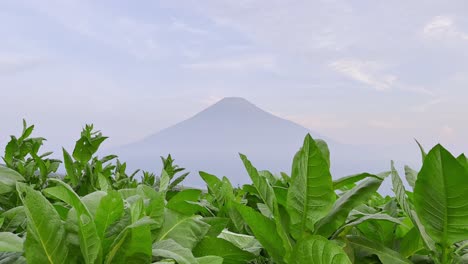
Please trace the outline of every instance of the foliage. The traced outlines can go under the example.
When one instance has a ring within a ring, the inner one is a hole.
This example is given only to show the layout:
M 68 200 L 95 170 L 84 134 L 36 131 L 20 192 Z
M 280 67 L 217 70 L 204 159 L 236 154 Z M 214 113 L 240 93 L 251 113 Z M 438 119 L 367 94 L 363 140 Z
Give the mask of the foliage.
M 330 152 L 326 143 L 306 135 L 302 146 L 292 160 L 292 172 L 276 175 L 266 170 L 258 170 L 244 154 L 239 155 L 252 182 L 235 189 L 227 178 L 200 172 L 200 176 L 206 182 L 207 190 L 178 187 L 189 174 L 175 163 L 171 155 L 161 158 L 163 169 L 159 175 L 148 171 L 127 173 L 127 165 L 114 155 L 97 157 L 98 149 L 107 138 L 90 125 L 85 126 L 72 151 L 63 150 L 64 175 L 58 173 L 61 160 L 49 158 L 52 153 L 39 154 L 45 138 L 31 137 L 34 127 L 25 124 L 20 138 L 12 136 L 5 148 L 4 165 L 0 165 L 0 263 L 195 263 L 205 264 L 228 263 L 385 263 L 468 263 L 468 160 L 463 154 L 456 158 L 439 144 L 426 153 L 418 142 L 424 164 L 419 172 L 405 165 L 404 171 L 410 190 L 406 188 L 392 162 L 390 171 L 378 174 L 362 173 L 334 180 L 330 172 Z M 390 174 L 395 196 L 381 196 L 378 192 L 380 185 Z

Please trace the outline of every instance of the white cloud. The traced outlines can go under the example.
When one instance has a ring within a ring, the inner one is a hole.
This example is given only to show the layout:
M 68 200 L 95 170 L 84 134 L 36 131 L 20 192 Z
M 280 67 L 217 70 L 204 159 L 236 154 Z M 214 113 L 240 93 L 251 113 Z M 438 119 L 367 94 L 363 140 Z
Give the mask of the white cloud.
M 240 71 L 252 71 L 257 70 L 273 72 L 277 72 L 278 68 L 276 60 L 273 56 L 267 55 L 250 55 L 252 56 L 247 56 L 227 58 L 217 59 L 181 65 L 185 68 L 196 70 L 217 70 Z
M 64 1 L 51 0 L 47 1 L 37 1 L 27 2 L 28 6 L 47 16 L 67 30 L 88 38 L 110 48 L 125 52 L 139 59 L 157 59 L 166 53 L 158 42 L 161 31 L 160 25 L 140 20 L 134 17 L 112 13 L 111 9 L 103 9 L 91 2 L 74 0 Z
M 468 40 L 468 33 L 462 32 L 456 24 L 453 18 L 449 16 L 436 16 L 429 22 L 425 26 L 423 30 L 424 36 L 429 38 L 446 39 L 451 38 L 464 40 Z
M 416 106 L 412 108 L 412 111 L 421 113 L 425 112 L 430 108 L 439 104 L 445 101 L 445 99 L 441 98 L 436 98 Z
M 365 61 L 353 59 L 344 59 L 335 61 L 329 64 L 330 67 L 336 71 L 350 78 L 365 84 L 379 91 L 383 91 L 391 89 L 394 85 L 398 77 L 390 74 L 385 74 L 381 72 L 382 67 L 379 63 L 372 61 Z

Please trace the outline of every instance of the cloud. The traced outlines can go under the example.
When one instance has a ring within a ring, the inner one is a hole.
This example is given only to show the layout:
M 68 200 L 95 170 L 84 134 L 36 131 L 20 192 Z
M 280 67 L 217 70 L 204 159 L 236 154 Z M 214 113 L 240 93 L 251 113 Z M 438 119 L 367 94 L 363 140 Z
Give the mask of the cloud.
M 422 86 L 418 85 L 409 85 L 401 81 L 396 75 L 387 73 L 386 70 L 387 66 L 384 64 L 376 61 L 355 59 L 341 59 L 329 63 L 328 66 L 337 72 L 349 78 L 366 85 L 378 91 L 386 91 L 396 89 L 432 96 L 434 96 L 433 92 Z
M 456 39 L 468 41 L 468 33 L 461 31 L 455 23 L 454 19 L 449 16 L 436 16 L 429 22 L 425 26 L 423 30 L 423 35 L 428 38 L 443 39 Z
M 272 72 L 278 72 L 278 66 L 275 57 L 268 55 L 251 55 L 249 56 L 245 56 L 228 58 L 224 58 L 185 64 L 181 65 L 184 68 L 195 70 L 210 70 L 208 71 L 217 70 L 240 71 L 256 71 L 256 70 Z
M 434 106 L 444 102 L 446 100 L 442 98 L 436 98 L 416 106 L 412 108 L 412 111 L 422 113 L 426 112 L 428 109 Z
M 383 91 L 391 89 L 394 85 L 397 79 L 395 75 L 381 73 L 382 66 L 378 63 L 373 61 L 365 61 L 353 59 L 345 59 L 332 62 L 329 65 L 333 70 L 354 80 L 365 84 L 372 88 L 379 91 Z
M 27 2 L 27 6 L 35 10 L 69 31 L 76 34 L 80 37 L 84 37 L 115 50 L 126 53 L 138 59 L 158 59 L 165 53 L 160 44 L 161 26 L 154 23 L 143 21 L 138 18 L 124 14 L 113 13 L 111 8 L 101 8 L 92 2 L 71 0 L 67 1 L 47 0 L 49 1 L 35 1 Z

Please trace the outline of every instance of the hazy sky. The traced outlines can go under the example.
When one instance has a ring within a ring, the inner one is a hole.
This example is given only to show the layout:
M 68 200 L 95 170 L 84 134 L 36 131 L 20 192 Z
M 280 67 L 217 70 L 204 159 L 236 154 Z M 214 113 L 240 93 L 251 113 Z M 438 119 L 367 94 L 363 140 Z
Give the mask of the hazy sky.
M 111 138 L 107 146 L 118 145 L 134 141 L 186 118 L 226 96 L 242 96 L 269 112 L 290 119 L 341 142 L 379 144 L 407 144 L 415 137 L 427 145 L 440 141 L 446 144 L 457 144 L 459 149 L 468 149 L 468 5 L 467 0 L 453 1 L 402 1 L 308 1 L 213 0 L 195 1 L 145 1 L 1 0 L 0 5 L 0 141 L 2 149 L 9 134 L 20 132 L 22 117 L 37 125 L 37 134 L 48 138 L 51 149 L 62 144 L 70 148 L 85 123 L 93 123 Z

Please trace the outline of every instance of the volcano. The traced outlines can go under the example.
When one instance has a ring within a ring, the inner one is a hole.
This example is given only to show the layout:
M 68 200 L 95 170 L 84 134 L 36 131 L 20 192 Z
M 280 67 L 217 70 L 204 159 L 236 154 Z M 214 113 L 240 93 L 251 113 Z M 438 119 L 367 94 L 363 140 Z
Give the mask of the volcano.
M 115 150 L 121 159 L 127 162 L 129 168 L 138 168 L 150 171 L 159 171 L 161 166 L 159 157 L 171 154 L 175 159 L 177 164 L 187 169 L 192 173 L 185 180 L 184 185 L 203 188 L 204 184 L 197 172 L 201 170 L 220 176 L 227 176 L 236 187 L 251 181 L 239 157 L 239 153 L 245 154 L 259 170 L 267 169 L 276 174 L 283 172 L 290 174 L 293 156 L 299 149 L 306 134 L 310 133 L 313 138 L 323 139 L 328 143 L 331 154 L 332 174 L 335 178 L 369 170 L 376 172 L 388 170 L 389 160 L 377 158 L 374 152 L 361 147 L 342 144 L 319 134 L 293 122 L 274 115 L 261 109 L 244 98 L 234 97 L 229 97 L 223 99 L 192 117 L 175 125 L 153 134 L 140 141 L 119 148 Z

